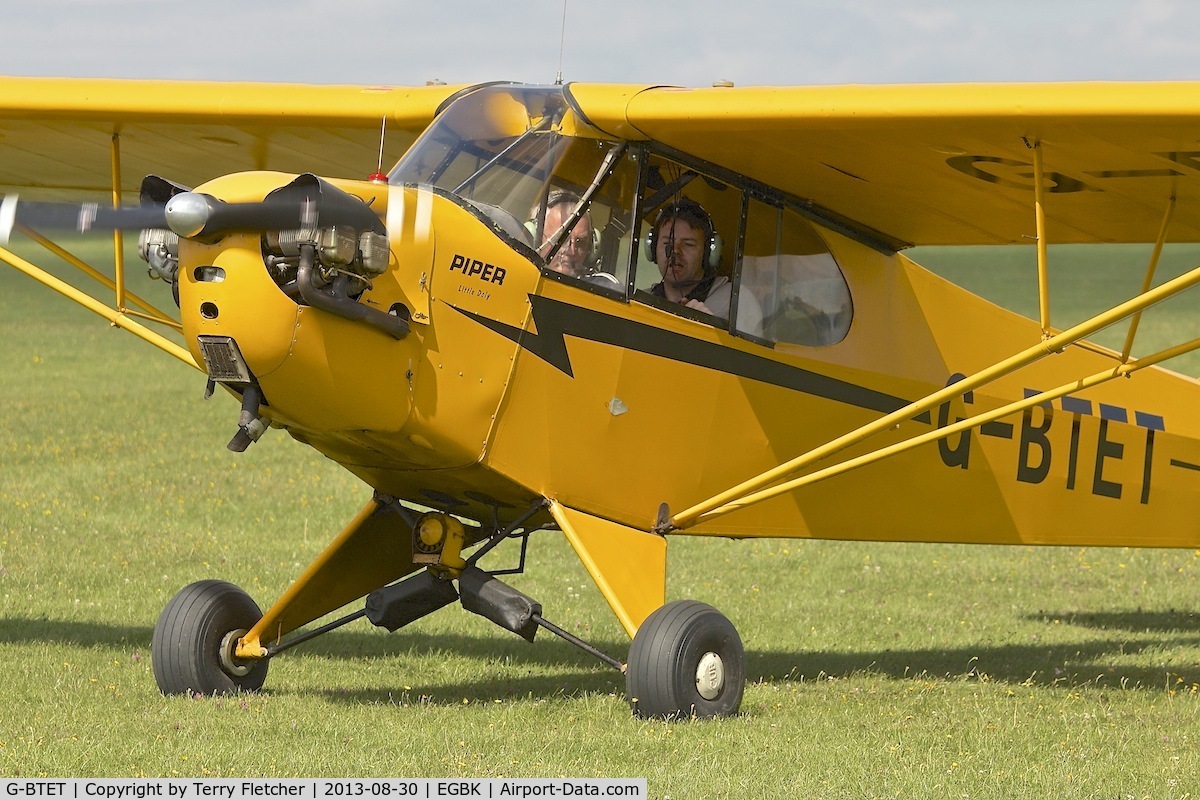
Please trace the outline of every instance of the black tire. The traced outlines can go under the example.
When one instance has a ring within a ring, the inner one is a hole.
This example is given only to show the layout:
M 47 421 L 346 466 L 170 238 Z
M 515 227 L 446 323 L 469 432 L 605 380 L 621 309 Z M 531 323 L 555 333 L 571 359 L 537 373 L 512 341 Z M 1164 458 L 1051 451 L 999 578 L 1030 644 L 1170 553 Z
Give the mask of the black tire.
M 682 600 L 666 604 L 651 614 L 637 631 L 630 648 L 626 674 L 627 693 L 634 714 L 641 717 L 666 719 L 720 717 L 736 714 L 740 706 L 745 684 L 745 662 L 743 645 L 732 623 L 712 606 L 692 600 Z
M 233 662 L 231 649 L 237 637 L 230 634 L 246 631 L 261 619 L 262 613 L 252 598 L 237 586 L 223 581 L 208 580 L 194 583 L 184 588 L 171 599 L 161 613 L 153 632 L 151 651 L 152 667 L 157 684 L 162 694 L 228 694 L 259 690 L 264 683 L 268 665 L 267 659 L 251 662 Z

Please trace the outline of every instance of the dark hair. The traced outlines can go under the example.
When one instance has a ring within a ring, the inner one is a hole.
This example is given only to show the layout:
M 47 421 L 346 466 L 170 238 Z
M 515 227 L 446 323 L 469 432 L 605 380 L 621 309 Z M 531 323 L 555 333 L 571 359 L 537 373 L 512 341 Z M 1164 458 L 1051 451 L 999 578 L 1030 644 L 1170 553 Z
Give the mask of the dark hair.
M 646 256 L 650 262 L 657 263 L 657 252 L 658 234 L 663 225 L 674 220 L 682 220 L 692 227 L 703 232 L 702 265 L 706 272 L 713 270 L 719 265 L 723 244 L 720 237 L 716 232 L 712 218 L 699 202 L 687 197 L 681 197 L 660 209 L 650 230 L 645 237 Z
M 704 232 L 706 240 L 711 238 L 715 233 L 713 221 L 707 211 L 696 201 L 686 197 L 682 197 L 662 208 L 657 215 L 654 226 L 656 234 L 666 222 L 678 219 L 685 221 L 694 228 L 700 229 Z

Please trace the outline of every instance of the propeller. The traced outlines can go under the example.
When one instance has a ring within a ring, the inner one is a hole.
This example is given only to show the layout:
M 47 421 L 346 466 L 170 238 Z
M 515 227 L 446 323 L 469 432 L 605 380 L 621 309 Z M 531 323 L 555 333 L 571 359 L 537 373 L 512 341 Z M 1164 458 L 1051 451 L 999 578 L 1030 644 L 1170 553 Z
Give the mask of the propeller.
M 0 198 L 0 244 L 7 243 L 14 227 L 19 224 L 36 229 L 74 231 L 81 234 L 96 230 L 169 229 L 181 237 L 211 243 L 232 232 L 296 230 L 347 224 L 361 231 L 385 232 L 382 221 L 362 200 L 311 174 L 304 174 L 269 194 L 262 202 L 229 203 L 153 175 L 143 180 L 140 206 L 105 206 L 95 203 L 63 203 L 24 201 L 15 193 Z

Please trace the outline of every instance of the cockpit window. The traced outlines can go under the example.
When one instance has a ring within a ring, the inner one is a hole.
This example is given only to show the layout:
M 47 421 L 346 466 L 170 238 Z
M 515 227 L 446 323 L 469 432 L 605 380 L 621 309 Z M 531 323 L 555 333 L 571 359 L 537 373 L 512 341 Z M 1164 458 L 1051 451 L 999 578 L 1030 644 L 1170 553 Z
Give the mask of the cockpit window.
M 780 343 L 819 346 L 835 344 L 846 336 L 852 319 L 852 305 L 849 290 L 839 267 L 823 242 L 809 223 L 789 208 L 751 200 L 748 209 L 741 273 L 741 292 L 753 294 L 763 312 L 761 336 Z
M 787 344 L 822 346 L 839 343 L 848 332 L 852 316 L 851 296 L 842 272 L 813 225 L 781 199 L 761 199 L 767 197 L 703 171 L 702 165 L 687 165 L 651 152 L 646 158 L 640 205 L 642 246 L 638 249 L 634 298 L 684 316 L 694 316 L 752 339 Z
M 736 284 L 737 253 L 744 194 L 739 187 L 653 153 L 646 160 L 641 202 L 641 242 L 636 269 L 635 298 L 677 314 L 696 318 L 727 328 L 732 314 L 736 319 L 736 331 L 760 338 L 761 312 L 754 296 L 738 291 Z
M 499 234 L 521 245 L 549 271 L 587 280 L 603 272 L 611 277 L 602 282 L 612 290 L 624 287 L 627 268 L 619 266 L 619 251 L 629 251 L 620 241 L 629 232 L 629 194 L 635 172 L 623 143 L 611 141 L 582 121 L 567 104 L 562 87 L 492 86 L 455 100 L 437 119 L 391 171 L 389 184 L 434 186 L 489 220 Z
M 839 267 L 813 227 L 786 203 L 772 198 L 704 165 L 683 163 L 642 145 L 616 141 L 594 128 L 573 110 L 563 86 L 494 85 L 464 95 L 446 107 L 389 174 L 389 184 L 433 187 L 490 223 L 494 231 L 542 267 L 544 276 L 622 296 L 632 286 L 635 298 L 665 310 L 724 327 L 752 339 L 811 346 L 835 344 L 847 336 L 852 314 L 850 293 Z M 700 256 L 687 250 L 694 239 Z

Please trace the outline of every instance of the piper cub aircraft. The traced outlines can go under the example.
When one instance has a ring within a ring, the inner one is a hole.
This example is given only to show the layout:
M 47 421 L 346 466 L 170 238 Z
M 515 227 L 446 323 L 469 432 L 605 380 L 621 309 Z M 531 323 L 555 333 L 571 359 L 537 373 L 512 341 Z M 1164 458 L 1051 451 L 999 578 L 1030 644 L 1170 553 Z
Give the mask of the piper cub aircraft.
M 78 263 L 109 287 L 89 295 L 5 248 L 3 260 L 206 373 L 208 389 L 230 395 L 229 448 L 241 451 L 274 427 L 339 463 L 374 489 L 370 502 L 265 612 L 235 584 L 209 579 L 185 587 L 165 606 L 152 635 L 152 668 L 162 693 L 229 692 L 262 688 L 270 660 L 294 645 L 362 616 L 392 631 L 454 602 L 531 641 L 540 629 L 566 638 L 624 672 L 632 712 L 645 717 L 725 716 L 738 712 L 746 675 L 742 642 L 727 617 L 698 599 L 665 600 L 667 539 L 675 535 L 1198 548 L 1200 544 L 1200 385 L 1158 364 L 1200 346 L 1200 338 L 1134 355 L 1141 312 L 1200 281 L 1200 267 L 1164 283 L 1153 276 L 1163 244 L 1200 240 L 1200 84 L 1091 84 L 685 89 L 614 85 L 363 87 L 11 79 L 0 80 L 0 235 L 24 235 L 69 258 L 57 240 L 91 230 L 139 231 L 140 250 L 169 315 L 134 291 L 118 246 L 113 277 Z M 497 546 L 525 549 L 550 527 L 564 533 L 633 642 L 625 659 L 604 653 L 553 625 L 553 604 L 526 596 L 509 570 L 487 569 Z M 1049 243 L 1155 242 L 1140 293 L 1064 331 L 1050 326 Z M 1005 311 L 926 271 L 902 255 L 912 245 L 1027 243 L 1038 250 L 1039 321 Z M 1122 351 L 1089 344 L 1088 336 L 1119 323 L 1129 327 Z

